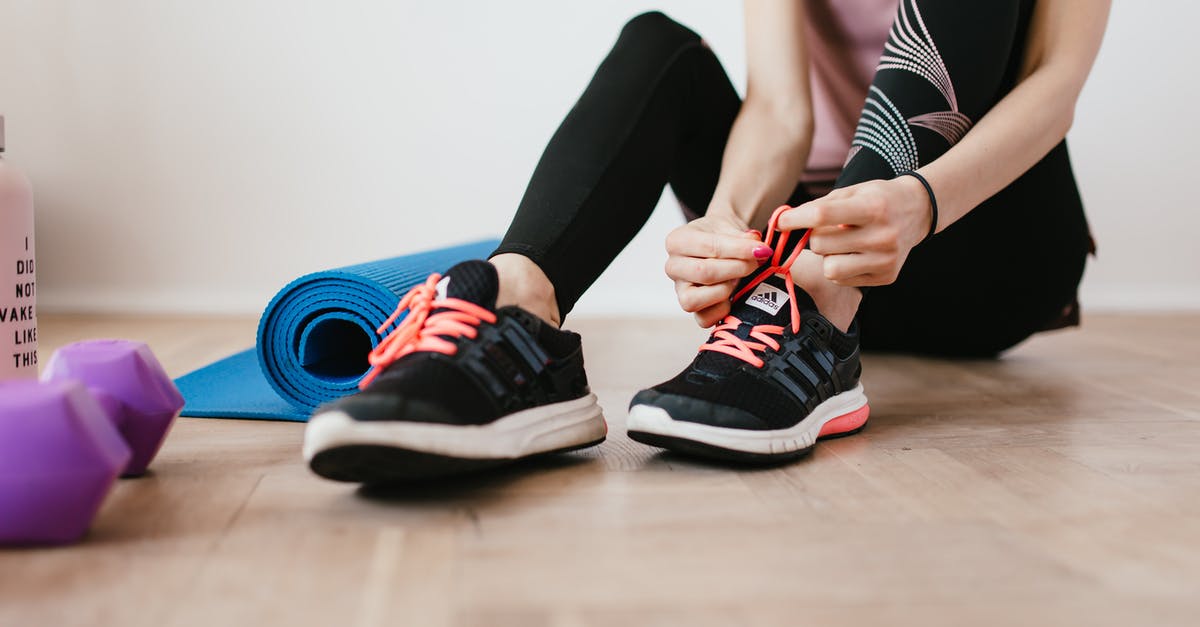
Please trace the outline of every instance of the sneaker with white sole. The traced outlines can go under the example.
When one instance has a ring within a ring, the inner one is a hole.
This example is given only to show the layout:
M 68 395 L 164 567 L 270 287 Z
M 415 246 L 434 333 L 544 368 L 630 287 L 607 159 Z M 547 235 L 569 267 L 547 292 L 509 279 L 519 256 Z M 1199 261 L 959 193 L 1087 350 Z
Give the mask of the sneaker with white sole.
M 335 480 L 373 484 L 452 475 L 495 466 L 535 455 L 573 450 L 600 444 L 608 430 L 600 408 L 587 383 L 579 334 L 556 329 L 518 306 L 495 308 L 498 280 L 494 266 L 484 261 L 467 261 L 452 267 L 444 277 L 436 274 L 405 296 L 393 317 L 380 328 L 381 335 L 407 309 L 408 315 L 369 355 L 373 369 L 363 381 L 360 392 L 317 408 L 306 427 L 303 454 L 311 469 L 320 476 Z
M 631 402 L 628 420 L 628 435 L 636 441 L 685 454 L 744 463 L 775 463 L 797 458 L 808 452 L 819 439 L 856 433 L 864 427 L 870 411 L 860 380 L 861 369 L 856 322 L 845 334 L 820 314 L 807 294 L 795 288 L 789 270 L 807 241 L 807 231 L 784 259 L 789 233 L 778 233 L 774 255 L 763 268 L 746 278 L 732 298 L 731 313 L 717 325 L 693 362 L 673 379 L 638 393 Z M 766 243 L 770 246 L 778 210 L 767 232 Z

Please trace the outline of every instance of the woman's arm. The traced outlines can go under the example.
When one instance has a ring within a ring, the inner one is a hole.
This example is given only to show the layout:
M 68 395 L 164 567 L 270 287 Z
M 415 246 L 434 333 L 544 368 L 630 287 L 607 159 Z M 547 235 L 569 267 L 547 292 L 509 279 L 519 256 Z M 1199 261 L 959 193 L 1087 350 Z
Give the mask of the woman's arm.
M 811 146 L 813 123 L 808 60 L 805 38 L 803 2 L 779 2 L 775 0 L 746 0 L 744 5 L 747 72 L 747 86 L 745 100 L 731 131 L 723 157 L 721 175 L 708 212 L 730 213 L 754 228 L 764 226 L 772 210 L 788 199 L 804 171 Z
M 945 154 L 918 170 L 930 182 L 939 203 L 939 232 L 1021 176 L 1064 138 L 1072 123 L 1075 105 L 1098 52 L 1107 20 L 1110 0 L 1044 0 L 1037 3 L 1031 23 L 1021 81 Z M 914 177 L 901 177 L 888 181 L 872 181 L 848 187 L 788 212 L 779 220 L 782 229 L 815 228 L 811 243 L 812 251 L 825 256 L 824 269 L 826 277 L 841 285 L 883 285 L 894 281 L 910 249 L 922 240 L 930 228 L 930 208 L 926 191 Z
M 736 281 L 755 269 L 765 249 L 754 234 L 746 234 L 749 228 L 764 224 L 771 210 L 789 198 L 807 164 L 813 126 L 802 2 L 781 2 L 774 0 L 744 0 L 748 80 L 745 100 L 733 125 L 723 156 L 720 178 L 705 216 L 673 231 L 665 242 L 669 256 L 665 271 L 675 281 L 678 300 L 685 310 L 694 313 L 700 326 L 710 326 L 729 312 L 728 298 Z
M 1017 86 L 989 111 L 960 142 L 943 155 L 918 171 L 930 181 L 939 202 L 939 231 L 1014 181 L 1040 160 L 1065 137 L 1072 124 L 1076 103 L 1098 52 L 1106 25 L 1110 4 L 1109 0 L 1053 0 L 1037 2 L 1032 21 L 1021 79 Z

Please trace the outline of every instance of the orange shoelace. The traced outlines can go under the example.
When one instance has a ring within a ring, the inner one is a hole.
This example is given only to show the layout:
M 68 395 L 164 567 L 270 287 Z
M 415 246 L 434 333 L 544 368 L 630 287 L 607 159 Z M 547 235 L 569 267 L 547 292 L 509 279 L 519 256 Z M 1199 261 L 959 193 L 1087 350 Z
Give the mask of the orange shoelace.
M 425 283 L 414 287 L 401 299 L 394 313 L 376 330 L 380 336 L 407 310 L 410 314 L 368 354 L 368 361 L 373 368 L 359 384 L 360 389 L 365 389 L 380 372 L 400 358 L 414 352 L 437 352 L 452 356 L 457 350 L 456 345 L 445 338 L 465 337 L 476 338 L 479 323 L 496 323 L 496 315 L 485 308 L 465 300 L 453 298 L 435 299 L 437 292 L 436 286 L 442 277 L 435 273 L 428 277 Z M 435 309 L 446 310 L 429 315 Z
M 751 328 L 748 339 L 742 339 L 734 334 L 743 322 L 735 316 L 729 314 L 714 328 L 710 337 L 717 340 L 699 346 L 699 351 L 715 351 L 737 358 L 761 369 L 765 362 L 755 353 L 780 349 L 780 343 L 773 337 L 782 335 L 785 327 L 777 325 L 756 325 Z M 776 231 L 776 224 L 781 213 L 791 207 L 784 205 L 776 209 L 771 217 L 763 243 L 774 249 L 774 254 L 761 272 L 730 298 L 731 302 L 736 302 L 773 274 L 780 274 L 784 276 L 789 297 L 792 333 L 796 333 L 800 330 L 801 317 L 796 303 L 794 282 L 790 273 L 791 266 L 799 256 L 807 244 L 811 231 L 806 230 L 790 255 L 784 260 L 782 256 L 791 232 Z M 772 238 L 777 235 L 776 241 L 772 244 Z

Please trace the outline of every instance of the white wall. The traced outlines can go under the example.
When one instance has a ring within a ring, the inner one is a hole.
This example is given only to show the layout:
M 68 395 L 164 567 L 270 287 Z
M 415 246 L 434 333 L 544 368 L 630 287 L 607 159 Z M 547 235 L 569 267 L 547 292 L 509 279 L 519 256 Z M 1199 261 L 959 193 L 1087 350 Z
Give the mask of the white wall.
M 35 181 L 38 203 L 39 300 L 43 310 L 258 311 L 279 286 L 302 272 L 502 233 L 544 144 L 629 16 L 655 5 L 707 36 L 739 85 L 744 80 L 740 13 L 737 3 L 533 0 L 513 3 L 253 0 L 165 1 L 0 0 L 0 111 L 8 116 L 8 158 L 24 167 Z M 1183 64 L 1194 53 L 1191 27 L 1200 20 L 1200 5 L 1185 0 L 1117 1 L 1106 46 L 1079 110 L 1072 136 L 1074 157 L 1102 254 L 1085 277 L 1085 305 L 1101 307 L 1200 307 L 1200 209 L 1189 184 L 1195 179 L 1199 88 Z M 673 292 L 661 272 L 663 235 L 681 220 L 669 194 L 648 227 L 579 307 L 580 313 L 674 313 Z

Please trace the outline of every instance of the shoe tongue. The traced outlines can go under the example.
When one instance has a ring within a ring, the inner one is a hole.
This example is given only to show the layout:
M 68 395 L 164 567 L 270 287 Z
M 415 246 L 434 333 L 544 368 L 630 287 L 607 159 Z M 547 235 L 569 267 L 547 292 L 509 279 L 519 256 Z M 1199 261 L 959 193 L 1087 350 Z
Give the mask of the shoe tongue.
M 487 261 L 477 260 L 470 260 L 459 263 L 448 270 L 437 284 L 437 298 L 453 298 L 467 301 L 491 310 L 495 309 L 498 290 L 498 276 L 495 267 Z
M 730 314 L 745 322 L 756 325 L 767 324 L 787 326 L 791 324 L 791 303 L 785 277 L 774 273 L 753 288 L 732 305 Z M 815 309 L 812 301 L 804 291 L 796 289 L 796 296 L 798 300 L 797 305 L 800 311 Z
M 731 315 L 736 317 L 744 323 L 733 334 L 746 340 L 751 326 L 766 324 L 790 328 L 791 320 L 791 297 L 788 292 L 785 277 L 774 273 L 754 287 L 737 301 L 732 304 Z M 715 351 L 701 351 L 692 366 L 713 376 L 724 376 L 746 364 L 743 360 Z M 815 310 L 816 306 L 804 290 L 796 289 L 797 305 L 801 312 Z M 738 284 L 737 291 L 741 290 L 755 274 Z

